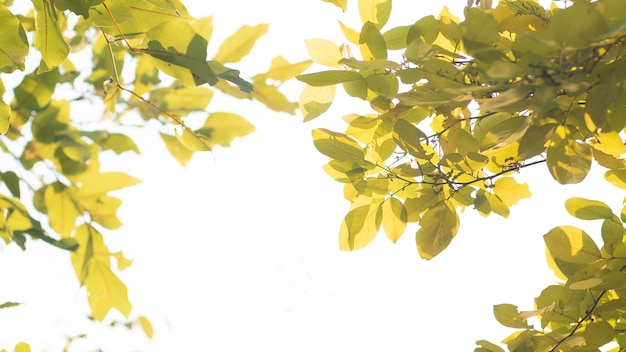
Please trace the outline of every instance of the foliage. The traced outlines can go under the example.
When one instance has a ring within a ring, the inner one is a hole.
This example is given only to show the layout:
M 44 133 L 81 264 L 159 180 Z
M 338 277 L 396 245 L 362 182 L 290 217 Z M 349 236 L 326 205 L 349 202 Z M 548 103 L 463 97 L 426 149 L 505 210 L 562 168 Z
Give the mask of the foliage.
M 306 41 L 311 59 L 329 69 L 296 77 L 308 85 L 300 96 L 300 108 L 306 122 L 321 115 L 332 105 L 338 84 L 349 96 L 367 102 L 374 112 L 349 114 L 342 118 L 348 125 L 344 133 L 321 128 L 313 131 L 314 146 L 331 160 L 323 168 L 335 180 L 344 184 L 344 195 L 351 204 L 338 233 L 341 250 L 356 250 L 369 244 L 382 229 L 390 240 L 396 243 L 411 222 L 417 222 L 416 244 L 420 257 L 431 260 L 446 248 L 460 229 L 459 212 L 471 207 L 484 216 L 495 214 L 508 218 L 511 206 L 531 195 L 528 185 L 516 182 L 515 174 L 532 165 L 546 164 L 551 176 L 560 184 L 579 183 L 587 176 L 593 162 L 606 169 L 605 179 L 619 188 L 625 188 L 624 131 L 626 124 L 626 65 L 623 54 L 626 37 L 626 8 L 622 0 L 579 0 L 561 8 L 554 3 L 548 11 L 533 0 L 503 0 L 493 9 L 490 1 L 469 1 L 461 21 L 444 8 L 437 18 L 429 15 L 409 25 L 385 28 L 391 12 L 391 0 L 363 0 L 358 2 L 362 27 L 356 30 L 339 23 L 348 44 L 337 45 L 323 38 Z M 502 325 L 520 330 L 504 340 L 510 351 L 597 351 L 608 342 L 615 351 L 626 349 L 623 323 L 625 258 L 624 213 L 618 218 L 605 203 L 572 197 L 566 204 L 567 210 L 579 219 L 603 221 L 601 235 L 604 244 L 599 248 L 583 230 L 569 226 L 556 227 L 545 235 L 549 264 L 563 282 L 547 287 L 535 301 L 535 310 L 520 313 L 515 305 L 503 304 L 494 306 L 495 317 Z M 480 340 L 476 351 L 503 351 L 499 346 Z M 536 330 L 526 320 L 536 316 L 542 328 Z M 345 2 L 332 2 L 346 11 Z
M 224 65 L 237 63 L 248 55 L 257 39 L 266 33 L 269 25 L 243 26 L 222 43 L 213 59 L 207 59 L 207 50 L 213 29 L 211 17 L 193 18 L 179 0 L 90 0 L 86 1 L 58 0 L 9 1 L 0 1 L 0 144 L 3 155 L 0 173 L 0 236 L 6 245 L 14 243 L 25 250 L 29 239 L 38 239 L 70 252 L 78 283 L 86 288 L 93 319 L 103 320 L 113 308 L 126 317 L 132 312 L 126 286 L 116 274 L 132 264 L 122 253 L 110 250 L 104 240 L 106 232 L 119 228 L 121 224 L 115 213 L 123 202 L 110 193 L 136 184 L 140 181 L 126 173 L 100 170 L 100 153 L 140 153 L 133 137 L 135 129 L 159 133 L 168 150 L 180 164 L 185 165 L 195 151 L 211 151 L 216 145 L 229 146 L 233 139 L 250 134 L 255 128 L 246 119 L 233 112 L 205 112 L 216 91 L 240 99 L 254 99 L 275 111 L 294 114 L 298 104 L 289 101 L 278 89 L 280 83 L 293 77 L 307 68 L 311 61 L 291 63 L 277 56 L 267 71 L 244 80 L 237 70 Z M 153 335 L 149 320 L 140 316 L 138 322 L 148 336 Z M 0 308 L 15 306 L 19 303 L 6 302 Z M 15 71 L 28 71 L 15 77 Z M 15 350 L 25 350 L 21 344 Z

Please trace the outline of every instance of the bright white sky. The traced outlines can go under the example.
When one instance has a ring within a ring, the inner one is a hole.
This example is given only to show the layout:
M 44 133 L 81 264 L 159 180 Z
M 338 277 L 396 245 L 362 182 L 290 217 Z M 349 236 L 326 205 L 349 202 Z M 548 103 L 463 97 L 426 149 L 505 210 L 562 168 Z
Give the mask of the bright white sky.
M 45 245 L 32 244 L 24 254 L 15 245 L 2 249 L 0 260 L 3 276 L 0 300 L 25 302 L 24 306 L 0 311 L 0 348 L 11 348 L 20 339 L 31 343 L 34 351 L 59 351 L 65 337 L 88 332 L 88 340 L 74 343 L 72 351 L 91 351 L 101 347 L 105 351 L 263 351 L 336 352 L 473 350 L 476 340 L 488 339 L 495 343 L 513 331 L 499 326 L 492 315 L 493 304 L 514 303 L 524 310 L 533 310 L 533 298 L 554 279 L 545 263 L 542 235 L 557 224 L 581 224 L 567 215 L 562 202 L 573 195 L 606 201 L 618 212 L 624 195 L 605 185 L 598 166 L 582 185 L 558 187 L 543 165 L 524 170 L 520 178 L 529 181 L 534 196 L 513 208 L 508 221 L 494 215 L 485 219 L 469 208 L 461 218 L 461 232 L 444 253 L 430 262 L 418 258 L 414 242 L 414 226 L 394 245 L 381 234 L 369 247 L 356 252 L 339 252 L 336 233 L 348 207 L 340 184 L 327 177 L 321 167 L 327 160 L 313 148 L 309 130 L 321 126 L 345 127 L 337 123 L 343 114 L 370 111 L 339 100 L 329 114 L 304 125 L 300 118 L 268 111 L 259 105 L 215 98 L 208 110 L 237 112 L 253 121 L 258 131 L 212 154 L 198 154 L 185 170 L 169 157 L 157 136 L 141 135 L 142 156 L 124 155 L 124 170 L 144 181 L 141 185 L 119 192 L 124 202 L 119 214 L 126 226 L 106 236 L 113 250 L 122 249 L 135 263 L 121 275 L 129 288 L 134 315 L 147 315 L 155 326 L 155 338 L 149 342 L 138 329 L 129 332 L 122 328 L 104 332 L 81 318 L 88 313 L 84 292 L 78 288 L 67 254 Z M 341 42 L 337 19 L 355 28 L 359 18 L 354 1 L 348 14 L 318 0 L 215 1 L 185 1 L 194 16 L 215 15 L 213 48 L 241 24 L 271 23 L 269 32 L 256 46 L 249 59 L 237 67 L 252 74 L 266 70 L 272 57 L 280 54 L 292 62 L 307 58 L 303 39 L 319 37 Z M 445 1 L 405 1 L 395 1 L 389 26 L 409 24 L 425 15 L 438 13 Z M 458 14 L 466 0 L 449 0 L 449 7 Z M 120 161 L 111 161 L 105 168 L 119 169 Z M 292 97 L 296 98 L 302 86 L 293 85 Z M 592 232 L 600 226 L 586 226 Z

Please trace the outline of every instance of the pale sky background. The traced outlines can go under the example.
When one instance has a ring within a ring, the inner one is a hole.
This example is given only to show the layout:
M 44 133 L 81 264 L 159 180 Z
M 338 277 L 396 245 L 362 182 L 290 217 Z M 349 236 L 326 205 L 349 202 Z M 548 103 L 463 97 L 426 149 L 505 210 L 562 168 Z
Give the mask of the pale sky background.
M 619 213 L 624 193 L 602 181 L 602 171 L 596 164 L 582 185 L 559 187 L 542 164 L 522 171 L 519 179 L 528 181 L 534 196 L 513 207 L 507 221 L 495 215 L 483 219 L 471 208 L 461 215 L 461 230 L 448 249 L 432 261 L 420 260 L 414 244 L 414 224 L 394 246 L 382 233 L 368 247 L 356 252 L 339 252 L 337 236 L 339 225 L 349 205 L 342 195 L 342 185 L 329 178 L 320 167 L 328 160 L 314 149 L 309 130 L 322 126 L 344 131 L 339 117 L 352 112 L 370 113 L 365 105 L 356 105 L 341 95 L 329 113 L 305 125 L 300 117 L 274 113 L 257 104 L 231 100 L 216 95 L 208 110 L 238 112 L 256 125 L 257 131 L 227 149 L 217 148 L 213 154 L 197 154 L 185 170 L 168 155 L 158 136 L 137 134 L 142 154 L 103 159 L 103 169 L 122 169 L 142 180 L 142 184 L 116 193 L 125 201 L 118 214 L 125 224 L 120 230 L 104 235 L 112 251 L 121 249 L 135 263 L 120 275 L 129 288 L 134 315 L 146 315 L 154 324 L 155 338 L 148 341 L 139 329 L 103 329 L 83 318 L 89 312 L 84 291 L 78 287 L 67 253 L 33 241 L 25 253 L 14 245 L 0 249 L 3 288 L 0 292 L 0 301 L 25 302 L 22 307 L 0 310 L 0 346 L 9 349 L 20 339 L 31 343 L 34 351 L 59 351 L 66 336 L 88 333 L 90 338 L 74 343 L 72 351 L 197 351 L 358 352 L 391 351 L 473 351 L 477 339 L 488 339 L 496 343 L 514 330 L 501 327 L 492 316 L 492 305 L 511 302 L 524 310 L 533 310 L 533 298 L 547 285 L 556 281 L 545 264 L 542 235 L 555 226 L 566 224 L 582 225 L 566 213 L 562 202 L 572 195 L 603 200 Z M 266 70 L 272 57 L 280 54 L 293 63 L 307 58 L 303 38 L 324 38 L 341 43 L 337 19 L 355 28 L 359 19 L 355 0 L 348 14 L 321 0 L 214 1 L 183 1 L 194 16 L 214 15 L 214 38 L 209 50 L 217 51 L 217 44 L 243 24 L 271 23 L 269 33 L 259 41 L 249 58 L 234 66 L 252 74 Z M 445 2 L 458 14 L 467 1 L 395 1 L 388 27 L 409 24 L 427 14 L 437 14 Z M 582 223 L 596 239 L 600 223 Z M 296 99 L 302 86 L 292 83 L 288 88 L 292 98 Z M 109 320 L 120 319 L 119 313 L 109 314 Z

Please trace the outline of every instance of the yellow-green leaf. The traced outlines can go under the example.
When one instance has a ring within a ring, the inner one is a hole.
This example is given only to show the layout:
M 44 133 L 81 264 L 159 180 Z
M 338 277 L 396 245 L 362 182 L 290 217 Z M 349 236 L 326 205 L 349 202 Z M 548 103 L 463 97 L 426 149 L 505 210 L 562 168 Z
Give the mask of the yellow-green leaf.
M 513 328 L 524 329 L 529 328 L 529 326 L 524 319 L 522 319 L 516 305 L 508 304 L 500 304 L 498 305 L 494 305 L 493 309 L 494 315 L 497 321 L 504 326 Z
M 395 243 L 402 235 L 406 229 L 407 221 L 407 211 L 402 202 L 396 198 L 390 198 L 383 203 L 382 216 L 382 225 L 388 238 Z
M 262 82 L 254 81 L 254 91 L 252 94 L 255 99 L 273 111 L 284 112 L 291 114 L 295 114 L 298 104 L 294 102 L 289 101 L 288 98 L 279 91 L 278 87 Z
M 426 211 L 419 222 L 420 228 L 416 234 L 416 242 L 418 251 L 421 257 L 425 259 L 432 259 L 447 247 L 458 231 L 460 223 L 457 212 L 446 202 L 441 202 Z
M 602 320 L 597 320 L 589 323 L 586 327 L 583 335 L 585 339 L 587 346 L 594 348 L 600 347 L 608 343 L 612 340 L 615 335 L 615 330 L 611 324 L 606 321 Z
M 366 204 L 352 209 L 345 217 L 342 223 L 339 234 L 340 250 L 356 250 L 364 247 L 372 241 L 376 236 L 379 230 L 381 222 L 381 208 L 376 204 Z
M 359 41 L 360 44 L 365 44 L 369 50 L 373 57 L 365 57 L 362 59 L 367 60 L 376 59 L 383 60 L 387 59 L 387 49 L 385 41 L 382 35 L 373 23 L 367 21 L 363 26 L 360 34 Z
M 587 175 L 591 167 L 592 155 L 591 147 L 588 144 L 576 141 L 563 127 L 558 127 L 552 137 L 552 143 L 547 149 L 547 162 L 549 170 L 555 180 L 562 184 L 573 184 L 581 182 Z
M 256 41 L 258 39 L 266 33 L 269 27 L 269 24 L 261 24 L 254 26 L 250 26 L 246 25 L 241 27 L 232 35 L 225 40 L 220 47 L 214 59 L 215 60 L 221 63 L 234 62 L 238 62 L 250 52 Z
M 132 307 L 128 299 L 128 295 L 126 286 L 111 270 L 106 264 L 99 260 L 92 260 L 89 265 L 89 272 L 84 284 L 88 292 L 88 301 L 95 320 L 102 321 L 113 307 L 128 318 Z
M 554 228 L 544 235 L 544 241 L 552 256 L 561 261 L 569 263 L 580 264 L 588 264 L 596 260 L 601 258 L 601 253 L 591 237 L 585 231 L 573 226 L 560 226 Z
M 312 86 L 323 86 L 334 85 L 340 83 L 358 81 L 364 79 L 359 73 L 354 71 L 340 70 L 333 70 L 331 71 L 324 71 L 307 74 L 300 75 L 296 77 L 299 80 Z
M 0 80 L 0 136 L 8 131 L 10 124 L 11 109 L 8 104 L 5 103 L 2 99 L 5 92 L 5 88 L 2 80 Z
M 606 180 L 610 182 L 617 187 L 621 188 L 622 189 L 626 189 L 626 169 L 618 169 L 616 170 L 609 170 L 605 172 L 604 177 Z
M 301 93 L 299 101 L 299 108 L 305 122 L 313 119 L 319 116 L 329 109 L 334 99 L 336 91 L 336 86 L 332 85 L 319 87 L 310 86 L 306 85 Z
M 41 63 L 37 73 L 47 72 L 61 65 L 69 53 L 69 46 L 64 39 L 59 24 L 58 16 L 52 0 L 32 0 L 36 14 L 36 25 L 34 41 L 34 45 L 40 52 L 42 56 Z
M 604 282 L 603 280 L 599 278 L 595 277 L 591 278 L 574 282 L 568 285 L 569 290 L 587 290 L 595 287 L 603 283 Z
M 25 67 L 24 63 L 29 50 L 29 44 L 24 29 L 17 18 L 9 9 L 8 7 L 0 6 L 0 72 L 9 73 L 18 69 L 23 71 Z M 2 133 L 1 124 L 0 126 L 0 133 Z M 0 93 L 4 93 L 3 89 Z
M 315 147 L 323 154 L 332 159 L 348 161 L 352 161 L 357 163 L 363 161 L 365 155 L 362 147 L 352 138 L 344 134 L 324 129 L 316 129 L 312 131 L 313 140 Z
M 337 45 L 330 41 L 325 39 L 309 39 L 304 41 L 308 52 L 313 61 L 317 63 L 322 65 L 337 68 L 342 66 L 339 61 L 343 59 L 343 56 L 340 49 Z
M 176 137 L 180 143 L 191 151 L 211 151 L 211 147 L 212 143 L 206 136 L 196 133 L 186 126 L 182 128 L 182 133 L 179 133 L 176 129 L 175 133 Z
M 610 207 L 603 202 L 576 197 L 566 199 L 565 206 L 568 212 L 574 217 L 585 220 L 606 219 L 611 219 L 614 215 Z

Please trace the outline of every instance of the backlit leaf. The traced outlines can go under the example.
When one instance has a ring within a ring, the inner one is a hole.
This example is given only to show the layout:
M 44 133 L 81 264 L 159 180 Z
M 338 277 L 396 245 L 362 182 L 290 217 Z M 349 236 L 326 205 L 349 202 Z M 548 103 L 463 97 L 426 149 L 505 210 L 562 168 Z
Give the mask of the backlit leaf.
M 4 6 L 0 6 L 0 72 L 9 73 L 18 69 L 23 71 L 25 69 L 24 62 L 29 50 L 29 46 L 24 29 L 18 20 L 8 8 Z M 4 92 L 4 88 L 0 86 L 0 97 L 2 97 Z M 2 126 L 0 122 L 0 133 L 3 133 Z
M 203 141 L 211 147 L 214 145 L 229 146 L 235 138 L 243 137 L 253 132 L 256 128 L 242 116 L 233 113 L 221 112 L 216 112 L 209 115 L 202 128 L 197 131 L 198 133 L 202 135 Z
M 309 39 L 304 41 L 305 42 L 308 53 L 312 60 L 317 63 L 325 66 L 338 68 L 342 66 L 339 62 L 343 57 L 340 49 L 337 45 L 330 41 L 325 39 Z
M 609 170 L 605 172 L 604 177 L 607 181 L 611 182 L 613 185 L 622 189 L 626 189 L 626 169 L 619 169 L 615 170 Z
M 510 304 L 497 304 L 499 305 L 494 305 L 493 309 L 494 315 L 497 321 L 504 326 L 514 328 L 518 328 L 522 329 L 529 328 L 529 326 L 526 321 L 521 318 L 517 306 Z
M 516 204 L 521 199 L 526 198 L 530 198 L 532 194 L 531 193 L 527 184 L 518 184 L 516 180 L 512 177 L 501 177 L 496 180 L 493 187 L 494 192 L 502 201 L 506 206 L 512 206 Z
M 63 237 L 69 237 L 75 226 L 76 220 L 81 214 L 77 209 L 76 205 L 69 195 L 67 187 L 59 183 L 55 183 L 47 186 L 44 194 L 45 204 L 48 214 L 50 226 Z
M 423 215 L 419 223 L 420 227 L 416 234 L 416 242 L 418 251 L 420 256 L 425 259 L 432 259 L 447 247 L 458 231 L 459 227 L 459 220 L 458 215 L 455 210 L 446 202 L 441 202 L 426 211 Z
M 347 9 L 347 0 L 322 0 L 322 1 L 331 3 L 338 7 L 344 11 L 348 10 Z
M 370 22 L 366 22 L 363 26 L 360 34 L 359 41 L 360 44 L 365 44 L 373 56 L 372 58 L 364 57 L 364 59 L 369 60 L 373 59 L 384 60 L 387 58 L 387 49 L 385 41 L 382 35 L 378 30 L 375 25 Z
M 319 87 L 310 86 L 306 85 L 303 89 L 300 96 L 299 103 L 300 112 L 303 115 L 304 121 L 309 121 L 319 116 L 329 109 L 334 99 L 336 91 L 336 86 L 332 85 Z
M 103 195 L 110 191 L 132 186 L 141 182 L 139 180 L 127 174 L 120 172 L 105 172 L 103 173 L 93 174 L 83 180 L 81 186 L 74 195 L 81 197 L 85 197 Z
M 374 24 L 378 29 L 382 28 L 387 22 L 390 16 L 392 5 L 391 0 L 359 0 L 358 3 L 359 12 L 362 23 L 370 22 Z
M 562 184 L 573 184 L 581 182 L 587 175 L 591 166 L 592 156 L 591 147 L 587 144 L 576 141 L 572 136 L 567 134 L 563 128 L 557 128 L 552 138 L 552 143 L 547 149 L 547 162 L 549 170 L 555 180 Z
M 0 135 L 4 134 L 8 131 L 10 124 L 11 109 L 8 104 L 7 104 L 2 100 L 2 96 L 4 96 L 5 90 L 2 80 L 0 80 Z
M 312 86 L 325 86 L 332 85 L 340 83 L 356 81 L 363 80 L 363 77 L 358 73 L 354 71 L 337 70 L 335 71 L 324 71 L 313 73 L 300 75 L 296 77 L 299 80 Z
M 587 279 L 583 280 L 574 282 L 568 285 L 569 290 L 588 290 L 597 286 L 603 283 L 603 280 L 599 278 L 594 277 Z
M 159 133 L 164 142 L 169 153 L 183 166 L 190 160 L 193 155 L 193 151 L 183 146 L 175 136 L 167 135 L 169 134 Z
M 382 225 L 388 238 L 395 243 L 404 232 L 406 228 L 407 221 L 408 221 L 406 209 L 401 201 L 396 198 L 390 198 L 383 203 L 382 218 Z
M 278 81 L 285 81 L 293 78 L 301 73 L 305 70 L 311 65 L 312 61 L 308 60 L 294 63 L 290 63 L 280 56 L 273 58 L 270 68 L 266 73 L 261 75 L 261 77 L 270 79 Z
M 220 47 L 214 59 L 215 60 L 221 63 L 238 62 L 250 52 L 257 39 L 264 35 L 270 26 L 267 24 L 260 24 L 255 26 L 243 26 L 237 30 L 234 34 L 227 38 Z
M 610 207 L 603 202 L 576 197 L 566 199 L 565 206 L 568 212 L 574 217 L 585 220 L 605 219 L 609 219 L 614 216 Z
M 47 72 L 55 68 L 61 64 L 69 54 L 69 46 L 64 39 L 59 24 L 57 12 L 51 0 L 32 0 L 36 14 L 36 26 L 34 42 L 35 47 L 41 52 L 42 57 L 38 72 L 39 73 Z
M 335 132 L 325 129 L 316 129 L 312 131 L 313 140 L 315 147 L 323 154 L 333 159 L 357 162 L 358 163 L 363 161 L 365 155 L 363 149 L 356 141 L 342 133 Z
M 153 327 L 151 323 L 147 318 L 143 316 L 139 316 L 138 320 L 142 329 L 147 337 L 151 339 L 152 339 L 154 334 L 153 329 Z
M 206 136 L 197 133 L 193 131 L 187 127 L 182 127 L 182 133 L 179 133 L 176 129 L 175 133 L 176 137 L 181 144 L 187 148 L 192 151 L 211 151 L 211 142 Z
M 375 204 L 367 204 L 355 208 L 349 211 L 342 223 L 339 234 L 340 250 L 356 250 L 364 247 L 372 241 L 376 236 L 379 230 L 381 222 L 382 208 Z
M 95 320 L 102 321 L 113 307 L 128 318 L 132 306 L 128 299 L 128 295 L 126 286 L 111 270 L 106 264 L 99 260 L 92 260 L 89 265 L 89 272 L 84 284 L 88 292 L 88 301 Z
M 557 259 L 568 263 L 583 264 L 587 264 L 601 258 L 600 252 L 596 245 L 589 235 L 579 228 L 571 226 L 560 226 L 554 228 L 544 235 L 544 240 L 551 254 Z

